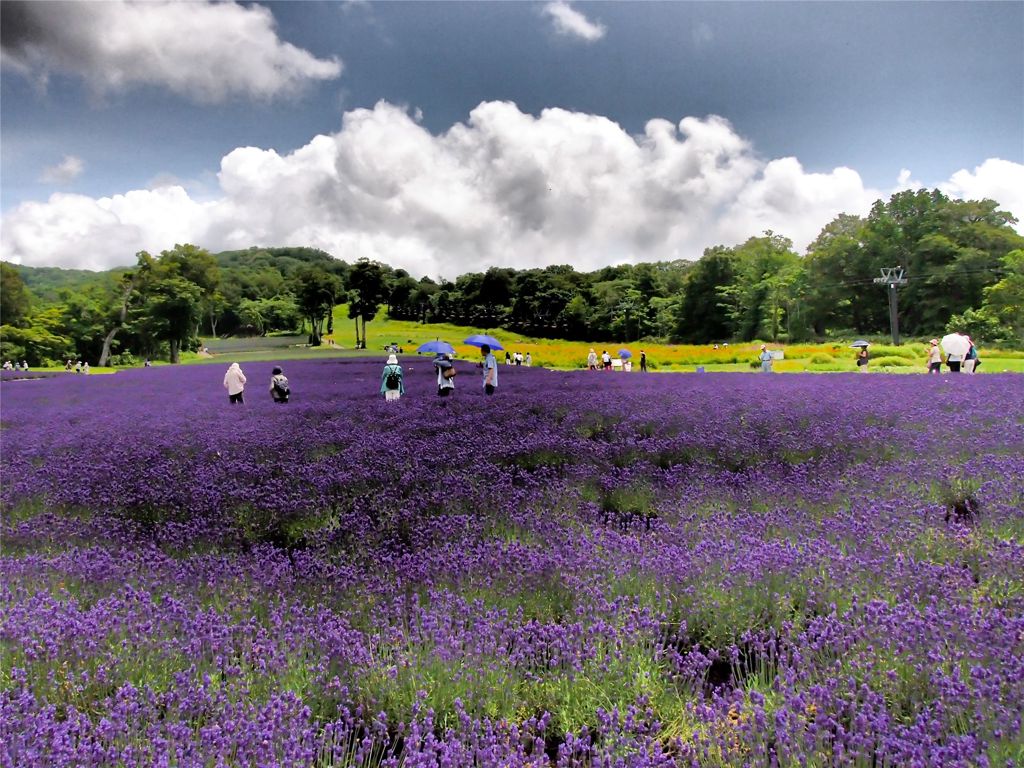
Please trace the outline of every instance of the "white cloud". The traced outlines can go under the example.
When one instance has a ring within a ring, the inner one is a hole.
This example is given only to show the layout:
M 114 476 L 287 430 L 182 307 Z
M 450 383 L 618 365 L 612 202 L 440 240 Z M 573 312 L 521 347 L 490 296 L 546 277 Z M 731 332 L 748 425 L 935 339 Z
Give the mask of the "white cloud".
M 986 160 L 972 172 L 965 170 L 956 171 L 947 183 L 939 185 L 940 190 L 949 196 L 964 199 L 978 199 L 987 198 L 995 200 L 1000 203 L 1001 209 L 1011 212 L 1015 217 L 1024 222 L 1024 165 L 998 159 L 991 158 Z M 1024 230 L 1024 226 L 1018 226 L 1018 230 Z
M 289 155 L 253 147 L 236 148 L 222 159 L 214 190 L 205 189 L 201 200 L 176 183 L 99 199 L 57 193 L 45 202 L 25 203 L 3 215 L 0 258 L 26 264 L 101 268 L 132 263 L 137 250 L 160 251 L 188 241 L 212 250 L 277 245 L 307 245 L 321 248 L 349 262 L 364 256 L 407 269 L 413 274 L 451 277 L 495 265 L 524 268 L 565 262 L 586 271 L 612 263 L 700 257 L 707 246 L 738 244 L 769 229 L 791 238 L 800 251 L 839 213 L 866 215 L 873 201 L 893 192 L 866 188 L 856 170 L 837 168 L 828 173 L 808 173 L 795 157 L 764 161 L 724 118 L 714 117 L 650 121 L 641 136 L 633 136 L 605 117 L 551 108 L 534 117 L 505 102 L 485 102 L 441 136 L 432 135 L 405 110 L 381 101 L 373 108 L 348 112 L 338 133 L 317 136 Z M 960 197 L 991 197 L 1024 218 L 1024 165 L 991 159 L 977 169 L 955 173 L 946 186 Z
M 72 155 L 66 155 L 59 164 L 45 168 L 42 173 L 40 178 L 44 183 L 61 184 L 69 184 L 81 175 L 84 169 L 84 162 L 79 158 Z
M 594 42 L 604 37 L 607 30 L 604 25 L 592 22 L 582 13 L 574 9 L 564 0 L 557 0 L 546 4 L 543 9 L 543 13 L 551 18 L 555 30 L 559 35 L 578 38 L 588 42 Z
M 97 93 L 117 91 L 133 86 L 158 85 L 198 102 L 218 102 L 235 95 L 266 99 L 288 93 L 310 81 L 338 78 L 343 65 L 336 59 L 323 59 L 278 38 L 272 13 L 260 5 L 243 6 L 232 2 L 184 2 L 111 0 L 107 2 L 4 2 L 3 62 L 44 83 L 52 72 L 83 77 Z

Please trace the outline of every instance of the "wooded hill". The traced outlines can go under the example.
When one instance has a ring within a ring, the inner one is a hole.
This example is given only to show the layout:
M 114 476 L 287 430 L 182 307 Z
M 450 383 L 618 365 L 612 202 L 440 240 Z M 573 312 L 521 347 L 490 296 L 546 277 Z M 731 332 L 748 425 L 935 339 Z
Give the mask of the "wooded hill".
M 619 342 L 650 339 L 695 343 L 760 338 L 780 342 L 889 332 L 886 287 L 873 283 L 882 268 L 901 266 L 910 282 L 900 290 L 900 328 L 909 336 L 938 335 L 948 329 L 962 330 L 987 343 L 1019 343 L 1024 337 L 1024 238 L 1011 227 L 1017 221 L 992 201 L 953 201 L 937 190 L 904 191 L 874 205 L 867 218 L 840 214 L 801 255 L 786 237 L 769 231 L 738 245 L 712 247 L 696 262 L 677 261 L 611 266 L 584 274 L 567 265 L 525 270 L 498 268 L 437 280 L 366 260 L 348 263 L 313 247 L 257 248 L 213 254 L 195 245 L 180 245 L 157 256 L 137 253 L 135 266 L 101 272 L 2 265 L 0 358 L 26 359 L 33 365 L 74 357 L 97 362 L 130 363 L 141 356 L 177 358 L 181 349 L 195 346 L 199 335 L 261 334 L 303 330 L 314 344 L 332 330 L 331 307 L 345 303 L 357 335 L 383 310 L 392 318 L 496 328 L 550 338 Z

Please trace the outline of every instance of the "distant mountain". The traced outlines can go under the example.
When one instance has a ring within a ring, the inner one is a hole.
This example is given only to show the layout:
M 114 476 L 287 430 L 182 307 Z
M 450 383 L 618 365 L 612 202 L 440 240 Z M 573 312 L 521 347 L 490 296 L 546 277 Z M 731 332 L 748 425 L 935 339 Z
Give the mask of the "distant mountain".
M 317 266 L 342 278 L 347 274 L 349 267 L 345 262 L 335 258 L 325 251 L 308 247 L 289 247 L 267 248 L 252 247 L 244 250 L 225 251 L 213 254 L 229 280 L 231 273 L 275 270 L 286 278 L 303 266 Z M 115 280 L 122 274 L 131 268 L 126 266 L 100 272 L 80 269 L 67 269 L 55 267 L 34 267 L 12 264 L 26 286 L 36 298 L 47 304 L 59 302 L 61 291 L 74 292 L 101 281 Z

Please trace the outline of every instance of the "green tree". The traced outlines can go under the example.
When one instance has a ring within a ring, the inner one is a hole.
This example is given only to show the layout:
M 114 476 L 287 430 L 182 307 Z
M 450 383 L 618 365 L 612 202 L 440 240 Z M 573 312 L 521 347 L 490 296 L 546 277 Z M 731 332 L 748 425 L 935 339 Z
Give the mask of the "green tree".
M 16 327 L 21 326 L 26 320 L 31 309 L 31 296 L 17 270 L 5 262 L 0 262 L 0 324 Z
M 340 279 L 318 267 L 303 267 L 292 277 L 291 286 L 297 304 L 303 316 L 310 324 L 310 343 L 315 346 L 319 345 L 326 319 L 332 311 L 337 298 L 344 293 Z
M 731 322 L 726 308 L 723 304 L 719 287 L 731 285 L 734 279 L 736 256 L 733 249 L 722 246 L 717 246 L 705 250 L 703 255 L 686 277 L 678 304 L 678 308 L 674 330 L 672 334 L 673 340 L 689 343 L 700 343 L 713 340 L 723 340 L 731 337 Z
M 138 324 L 145 336 L 153 340 L 167 343 L 169 347 L 169 361 L 173 364 L 179 363 L 181 349 L 188 346 L 194 337 L 198 322 L 202 315 L 203 290 L 200 286 L 182 277 L 177 276 L 151 277 L 146 288 L 145 299 L 138 317 Z
M 357 344 L 365 348 L 366 340 L 366 323 L 373 320 L 388 294 L 387 276 L 384 266 L 377 262 L 363 258 L 358 260 L 349 273 L 347 286 L 349 297 L 349 318 L 362 322 L 362 341 L 360 341 L 357 327 Z

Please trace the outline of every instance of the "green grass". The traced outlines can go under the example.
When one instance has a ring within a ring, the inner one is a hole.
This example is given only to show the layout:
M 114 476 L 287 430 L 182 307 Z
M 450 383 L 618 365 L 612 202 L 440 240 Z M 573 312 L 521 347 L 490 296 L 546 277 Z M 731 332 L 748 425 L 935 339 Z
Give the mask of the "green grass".
M 575 354 L 576 348 L 590 346 L 618 347 L 618 343 L 594 341 L 590 344 L 534 338 L 503 329 L 470 327 L 446 323 L 432 324 L 390 319 L 382 309 L 376 319 L 366 325 L 366 349 L 355 350 L 355 322 L 347 317 L 347 305 L 338 305 L 333 312 L 333 333 L 325 336 L 323 346 L 309 347 L 306 334 L 223 339 L 206 337 L 203 341 L 213 356 L 203 356 L 189 352 L 182 354 L 182 363 L 223 365 L 228 362 L 280 361 L 306 359 L 381 356 L 391 343 L 401 346 L 406 354 L 413 354 L 420 344 L 439 339 L 452 343 L 460 357 L 477 358 L 479 351 L 460 342 L 474 333 L 487 333 L 498 337 L 508 349 L 533 350 L 534 364 L 557 368 L 582 365 L 582 358 Z M 787 358 L 774 363 L 773 370 L 777 373 L 804 372 L 854 372 L 856 368 L 853 352 L 838 341 L 816 345 L 772 346 L 786 350 Z M 640 345 L 647 351 L 652 371 L 695 372 L 699 366 L 707 372 L 754 372 L 749 362 L 757 356 L 748 351 L 749 344 L 735 344 L 735 362 L 699 363 L 703 348 L 721 360 L 722 351 L 713 353 L 708 345 L 689 348 L 688 362 L 669 362 L 669 350 L 679 350 L 680 346 L 645 342 Z M 925 344 L 909 342 L 900 347 L 878 344 L 871 348 L 873 362 L 885 360 L 886 366 L 870 365 L 871 373 L 924 373 Z M 1024 351 L 992 349 L 992 356 L 982 355 L 983 363 L 978 373 L 1024 372 Z M 92 368 L 92 373 L 113 373 L 118 368 Z M 559 355 L 557 349 L 573 348 L 572 352 Z M 801 357 L 788 357 L 798 349 Z M 545 356 L 554 356 L 556 360 L 545 360 Z M 154 365 L 167 364 L 154 360 Z M 56 371 L 60 369 L 34 369 Z

